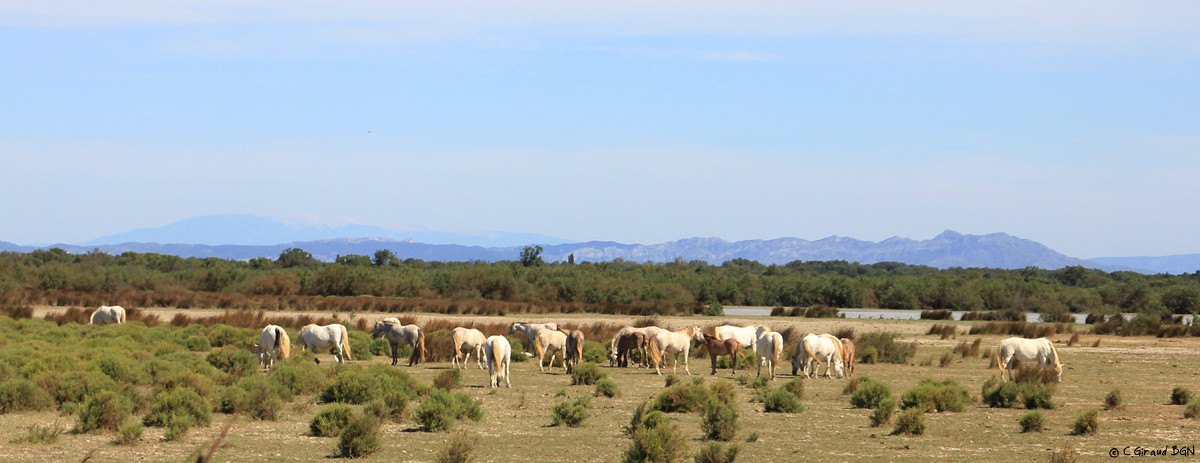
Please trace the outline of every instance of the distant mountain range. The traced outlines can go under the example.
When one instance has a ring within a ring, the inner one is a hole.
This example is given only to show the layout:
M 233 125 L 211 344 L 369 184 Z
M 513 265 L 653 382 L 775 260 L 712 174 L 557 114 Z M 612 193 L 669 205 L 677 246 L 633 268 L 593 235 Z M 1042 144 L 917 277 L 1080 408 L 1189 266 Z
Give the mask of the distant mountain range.
M 668 262 L 676 259 L 699 260 L 714 264 L 741 258 L 768 264 L 783 264 L 793 261 L 821 261 L 840 260 L 863 263 L 895 262 L 936 267 L 1022 268 L 1031 266 L 1047 269 L 1080 266 L 1108 271 L 1131 270 L 1146 273 L 1191 273 L 1200 269 L 1200 254 L 1157 257 L 1111 257 L 1086 260 L 1063 255 L 1039 243 L 1005 234 L 967 235 L 948 230 L 927 241 L 895 237 L 877 243 L 835 236 L 813 241 L 796 238 L 729 242 L 718 238 L 692 238 L 656 244 L 628 244 L 600 241 L 576 243 L 543 235 L 486 231 L 446 232 L 427 230 L 397 230 L 363 225 L 323 226 L 243 215 L 216 215 L 185 220 L 163 227 L 136 230 L 77 244 L 26 246 L 0 241 L 0 251 L 29 252 L 56 246 L 74 254 L 98 250 L 110 254 L 134 252 L 244 260 L 259 257 L 276 258 L 287 248 L 301 248 L 322 261 L 334 261 L 338 255 L 373 255 L 376 250 L 388 249 L 401 259 L 412 258 L 430 261 L 485 261 L 518 260 L 524 246 L 535 244 L 543 247 L 542 259 L 552 262 L 564 261 L 573 254 L 576 262 L 596 262 L 622 259 L 637 262 Z

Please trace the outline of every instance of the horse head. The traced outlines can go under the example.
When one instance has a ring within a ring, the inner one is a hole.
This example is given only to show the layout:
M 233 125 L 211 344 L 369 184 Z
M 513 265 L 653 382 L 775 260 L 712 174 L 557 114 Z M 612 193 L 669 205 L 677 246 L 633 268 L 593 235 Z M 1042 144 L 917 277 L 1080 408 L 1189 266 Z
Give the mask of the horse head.
M 699 325 L 692 325 L 689 329 L 691 332 L 691 337 L 696 341 L 701 343 L 705 343 L 705 338 L 702 329 Z
M 509 337 L 510 336 L 514 335 L 517 331 L 518 329 L 518 325 L 522 325 L 523 327 L 523 323 L 519 322 L 516 322 L 509 326 L 511 327 L 510 328 L 507 333 Z
M 761 337 L 764 332 L 770 331 L 771 330 L 763 325 L 758 325 L 756 328 L 756 337 Z
M 386 332 L 387 326 L 388 326 L 387 322 L 383 320 L 378 320 L 375 324 L 372 335 L 373 338 L 379 338 L 383 336 Z

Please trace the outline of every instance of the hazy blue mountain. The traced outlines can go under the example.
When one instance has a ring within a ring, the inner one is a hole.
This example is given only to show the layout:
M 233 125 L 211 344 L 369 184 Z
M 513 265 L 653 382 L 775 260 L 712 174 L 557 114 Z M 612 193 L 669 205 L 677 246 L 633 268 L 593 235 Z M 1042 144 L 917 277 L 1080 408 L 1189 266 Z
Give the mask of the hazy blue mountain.
M 349 224 L 337 226 L 315 224 L 299 220 L 270 218 L 243 214 L 221 214 L 186 219 L 165 226 L 137 229 L 80 243 L 79 246 L 96 246 L 126 243 L 176 243 L 216 245 L 242 245 L 269 246 L 282 243 L 307 242 L 354 237 L 377 237 L 400 241 L 414 241 L 431 244 L 453 244 L 496 247 L 523 245 L 529 243 L 545 243 L 556 244 L 568 242 L 564 239 L 529 233 L 515 233 L 481 230 L 470 230 L 459 232 L 452 232 L 433 230 L 400 230 L 360 224 Z
M 1145 273 L 1191 274 L 1200 271 L 1200 254 L 1187 254 L 1183 255 L 1159 256 L 1119 257 L 1103 257 L 1090 259 L 1103 264 L 1135 269 L 1140 272 Z

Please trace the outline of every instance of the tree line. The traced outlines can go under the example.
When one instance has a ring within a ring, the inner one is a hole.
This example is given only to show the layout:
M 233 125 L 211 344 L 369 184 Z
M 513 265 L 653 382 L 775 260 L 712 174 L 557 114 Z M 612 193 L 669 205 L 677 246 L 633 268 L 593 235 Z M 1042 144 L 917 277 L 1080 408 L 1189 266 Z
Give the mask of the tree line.
M 719 265 L 679 259 L 664 263 L 639 263 L 618 259 L 610 262 L 544 263 L 535 247 L 527 248 L 519 261 L 439 262 L 397 258 L 390 250 L 379 250 L 371 256 L 353 255 L 339 256 L 335 262 L 321 262 L 302 249 L 286 249 L 276 259 L 258 258 L 242 261 L 213 258 L 184 258 L 165 254 L 126 252 L 116 256 L 97 251 L 74 255 L 57 248 L 26 253 L 0 252 L 0 293 L 13 300 L 24 294 L 64 291 L 99 293 L 152 292 L 237 294 L 252 298 L 262 296 L 373 297 L 581 304 L 591 306 L 639 304 L 643 306 L 702 307 L 728 305 L 945 310 L 1021 310 L 1046 314 L 1135 312 L 1156 315 L 1200 312 L 1200 272 L 1179 275 L 1108 272 L 1076 266 L 1052 270 L 1031 267 L 1020 269 L 958 268 L 945 269 L 891 262 L 864 264 L 841 261 L 796 261 L 781 265 L 766 265 L 747 259 L 732 259 Z

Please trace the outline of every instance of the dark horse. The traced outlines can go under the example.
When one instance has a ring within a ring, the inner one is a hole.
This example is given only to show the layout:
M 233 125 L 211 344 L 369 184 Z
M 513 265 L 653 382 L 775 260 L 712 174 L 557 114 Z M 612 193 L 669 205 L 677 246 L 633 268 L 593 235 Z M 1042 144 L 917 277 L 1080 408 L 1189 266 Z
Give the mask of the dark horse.
M 622 335 L 613 343 L 618 349 L 610 354 L 610 366 L 628 367 L 629 353 L 631 350 L 639 353 L 640 366 L 647 366 L 648 357 L 647 352 L 649 345 L 649 338 L 646 334 L 639 332 L 633 332 Z
M 729 355 L 732 366 L 732 372 L 736 375 L 736 369 L 740 355 L 744 357 L 743 348 L 739 342 L 735 339 L 731 339 L 721 340 L 712 335 L 702 332 L 706 349 L 709 355 L 712 368 L 712 374 L 715 375 L 717 371 L 717 357 L 723 355 Z

